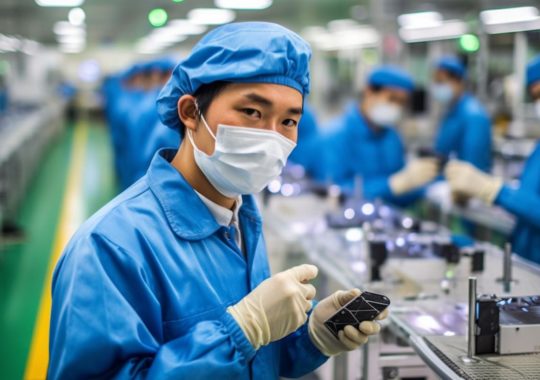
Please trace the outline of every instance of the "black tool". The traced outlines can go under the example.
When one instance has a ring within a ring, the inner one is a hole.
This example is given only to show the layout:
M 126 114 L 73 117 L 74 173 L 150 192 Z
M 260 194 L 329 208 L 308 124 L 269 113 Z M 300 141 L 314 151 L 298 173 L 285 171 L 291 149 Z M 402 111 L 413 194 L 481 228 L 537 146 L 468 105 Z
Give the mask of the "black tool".
M 338 338 L 338 332 L 344 329 L 347 325 L 351 325 L 358 329 L 362 321 L 372 321 L 391 304 L 388 297 L 379 294 L 367 292 L 363 292 L 363 293 L 349 302 L 341 308 L 330 318 L 325 322 L 325 326 Z

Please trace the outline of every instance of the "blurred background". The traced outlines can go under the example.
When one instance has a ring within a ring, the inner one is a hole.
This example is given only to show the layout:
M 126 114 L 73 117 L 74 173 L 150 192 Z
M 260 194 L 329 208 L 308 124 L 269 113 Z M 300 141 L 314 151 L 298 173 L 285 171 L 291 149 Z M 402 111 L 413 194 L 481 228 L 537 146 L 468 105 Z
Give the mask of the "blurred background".
M 527 61 L 540 52 L 540 2 L 530 0 L 193 0 L 111 1 L 99 0 L 0 0 L 0 220 L 2 227 L 0 244 L 0 376 L 4 379 L 43 379 L 46 367 L 50 278 L 57 258 L 74 230 L 100 207 L 143 175 L 152 156 L 162 146 L 179 146 L 180 136 L 159 123 L 154 100 L 174 67 L 206 32 L 223 23 L 256 20 L 280 23 L 304 37 L 312 46 L 310 107 L 320 130 L 351 101 L 362 95 L 368 73 L 379 64 L 398 64 L 412 75 L 416 86 L 409 103 L 407 115 L 398 128 L 410 156 L 433 141 L 442 110 L 429 94 L 434 62 L 443 55 L 456 55 L 467 69 L 466 89 L 484 104 L 493 125 L 493 171 L 511 181 L 517 179 L 540 134 L 533 104 L 525 89 L 525 69 Z M 491 218 L 489 239 L 501 245 L 510 234 L 512 220 L 506 215 Z M 288 264 L 283 240 L 269 232 L 276 239 L 269 242 L 273 270 L 280 269 Z M 277 189 L 283 195 L 293 195 L 285 188 Z M 424 216 L 422 207 L 413 210 Z

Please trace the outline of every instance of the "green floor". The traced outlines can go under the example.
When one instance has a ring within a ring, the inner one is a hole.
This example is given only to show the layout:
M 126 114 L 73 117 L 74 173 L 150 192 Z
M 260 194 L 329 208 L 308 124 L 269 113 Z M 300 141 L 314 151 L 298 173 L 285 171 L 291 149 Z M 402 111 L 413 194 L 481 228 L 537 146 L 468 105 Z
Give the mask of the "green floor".
M 22 379 L 25 368 L 41 294 L 51 253 L 66 183 L 73 137 L 73 126 L 68 125 L 65 131 L 51 147 L 43 161 L 31 185 L 20 210 L 19 222 L 25 229 L 27 238 L 23 244 L 0 247 L 0 378 L 4 380 Z M 89 133 L 83 174 L 84 208 L 87 217 L 114 196 L 116 189 L 113 173 L 112 158 L 107 131 L 103 125 L 98 123 L 90 123 Z

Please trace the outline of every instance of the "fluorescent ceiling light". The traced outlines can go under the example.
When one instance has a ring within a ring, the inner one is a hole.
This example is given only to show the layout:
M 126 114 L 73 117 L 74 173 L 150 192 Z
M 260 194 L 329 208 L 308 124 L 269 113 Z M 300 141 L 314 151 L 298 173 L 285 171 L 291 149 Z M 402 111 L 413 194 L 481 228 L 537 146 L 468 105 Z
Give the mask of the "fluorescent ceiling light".
M 357 49 L 376 46 L 380 42 L 380 37 L 376 30 L 369 26 L 357 25 L 356 26 L 346 29 L 334 31 L 329 31 L 321 27 L 314 27 L 306 28 L 302 34 L 320 50 L 331 51 Z
M 540 18 L 538 9 L 534 7 L 516 7 L 518 8 L 513 8 L 490 10 L 482 11 L 480 14 L 480 18 L 483 24 L 485 31 L 490 34 L 507 33 L 512 33 L 530 30 L 540 29 Z
M 83 4 L 85 0 L 35 0 L 38 5 L 44 7 L 77 7 Z
M 87 42 L 85 36 L 77 35 L 60 35 L 58 36 L 57 37 L 57 41 L 60 43 L 68 44 L 73 43 L 83 43 Z
M 82 27 L 75 26 L 70 23 L 66 21 L 60 21 L 56 23 L 55 24 L 53 28 L 54 33 L 58 35 L 86 35 L 86 30 Z
M 215 4 L 217 8 L 236 9 L 249 9 L 253 10 L 262 9 L 266 9 L 272 5 L 272 0 L 214 0 Z
M 198 25 L 193 23 L 188 20 L 184 19 L 176 19 L 169 21 L 166 27 L 161 28 L 156 30 L 156 32 L 166 31 L 170 31 L 170 33 L 185 35 L 196 35 L 204 33 L 207 29 L 207 27 L 203 25 Z
M 538 8 L 530 6 L 528 7 L 521 7 L 501 9 L 490 10 L 482 11 L 480 14 L 480 18 L 485 25 L 505 24 L 517 22 L 523 22 L 532 21 L 538 18 Z
M 194 24 L 205 25 L 218 25 L 227 23 L 232 22 L 235 18 L 235 12 L 231 10 L 227 9 L 205 8 L 198 8 L 192 10 L 188 12 L 187 16 L 190 22 Z
M 68 19 L 71 24 L 76 26 L 80 26 L 84 24 L 86 16 L 85 11 L 81 8 L 74 8 L 72 9 L 71 9 L 68 15 Z
M 439 26 L 423 27 L 403 27 L 399 29 L 399 34 L 403 41 L 410 43 L 419 42 L 436 41 L 457 38 L 461 36 L 467 32 L 467 27 L 466 23 L 460 20 L 449 20 L 442 22 Z
M 400 15 L 397 19 L 398 23 L 401 27 L 422 27 L 437 26 L 442 24 L 443 20 L 442 15 L 438 12 L 431 11 L 433 12 L 421 12 L 405 14 Z

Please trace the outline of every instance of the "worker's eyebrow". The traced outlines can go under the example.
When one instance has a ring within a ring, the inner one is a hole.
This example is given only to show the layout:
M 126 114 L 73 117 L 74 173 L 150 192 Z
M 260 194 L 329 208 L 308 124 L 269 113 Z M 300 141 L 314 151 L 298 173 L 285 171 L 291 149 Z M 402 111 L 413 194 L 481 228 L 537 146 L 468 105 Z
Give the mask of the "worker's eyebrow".
M 274 103 L 270 100 L 262 96 L 255 93 L 251 93 L 244 95 L 244 97 L 254 102 L 266 107 L 270 107 L 270 108 L 274 106 Z M 291 114 L 297 115 L 301 115 L 303 113 L 302 108 L 293 107 L 288 109 L 287 112 Z

